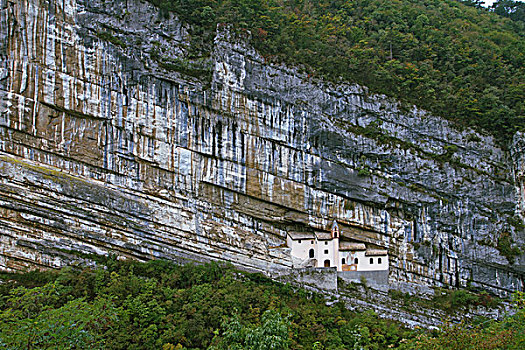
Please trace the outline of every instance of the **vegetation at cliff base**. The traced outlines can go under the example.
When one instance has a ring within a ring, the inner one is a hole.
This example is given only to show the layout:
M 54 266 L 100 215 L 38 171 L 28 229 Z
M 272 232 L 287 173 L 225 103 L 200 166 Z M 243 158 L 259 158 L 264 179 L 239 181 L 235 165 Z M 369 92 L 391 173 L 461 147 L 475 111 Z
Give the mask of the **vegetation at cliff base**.
M 411 332 L 396 323 L 380 319 L 372 313 L 353 314 L 341 304 L 326 306 L 324 297 L 275 282 L 259 274 L 251 274 L 216 264 L 197 266 L 192 265 L 180 266 L 161 261 L 152 261 L 147 263 L 125 262 L 109 259 L 106 268 L 77 270 L 67 268 L 57 272 L 32 273 L 24 275 L 3 275 L 3 279 L 11 282 L 0 284 L 0 348 L 17 349 L 69 348 L 143 349 L 351 349 L 355 346 L 373 349 L 399 346 L 401 340 L 410 337 Z
M 356 313 L 348 310 L 340 302 L 327 307 L 325 297 L 273 281 L 259 274 L 250 274 L 217 264 L 179 266 L 163 261 L 152 261 L 147 263 L 125 262 L 109 259 L 104 268 L 82 270 L 70 268 L 48 272 L 33 272 L 26 274 L 0 274 L 0 349 L 161 349 L 165 350 L 180 349 L 339 349 L 516 349 L 523 348 L 525 326 L 524 295 L 519 293 L 517 313 L 501 322 L 488 321 L 478 324 L 447 325 L 440 331 L 409 330 L 394 322 L 378 318 L 373 312 Z
M 367 86 L 374 92 L 383 93 L 424 108 L 458 123 L 485 129 L 504 141 L 508 141 L 515 131 L 525 127 L 525 22 L 519 20 L 522 7 L 509 0 L 500 0 L 495 6 L 495 13 L 475 5 L 477 2 L 446 0 L 218 0 L 149 0 L 166 12 L 172 11 L 192 26 L 194 52 L 209 52 L 216 25 L 232 24 L 238 32 L 247 31 L 251 33 L 252 43 L 268 61 L 284 62 L 302 67 L 312 76 L 322 77 L 337 82 L 343 81 L 354 82 Z

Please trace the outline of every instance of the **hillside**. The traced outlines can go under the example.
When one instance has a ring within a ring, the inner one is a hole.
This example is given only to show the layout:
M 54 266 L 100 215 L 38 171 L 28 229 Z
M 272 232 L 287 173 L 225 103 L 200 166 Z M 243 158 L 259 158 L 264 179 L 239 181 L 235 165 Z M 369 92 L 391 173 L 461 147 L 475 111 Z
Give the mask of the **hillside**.
M 188 59 L 210 55 L 212 38 L 217 24 L 233 24 L 238 31 L 249 30 L 252 34 L 251 42 L 269 62 L 283 62 L 304 67 L 311 77 L 327 78 L 335 82 L 347 81 L 369 87 L 372 92 L 383 93 L 432 112 L 464 126 L 475 126 L 495 135 L 502 141 L 509 142 L 514 132 L 525 127 L 525 23 L 504 18 L 483 8 L 477 8 L 452 0 L 372 0 L 358 1 L 336 0 L 192 0 L 188 1 L 168 0 L 151 0 L 165 11 L 173 11 L 185 21 L 193 25 L 191 32 L 193 40 L 202 42 L 193 46 Z
M 215 350 L 250 349 L 254 350 L 321 349 L 332 350 L 355 349 L 474 349 L 478 350 L 499 349 L 518 349 L 523 343 L 525 324 L 523 316 L 523 295 L 517 295 L 517 313 L 501 322 L 486 321 L 475 324 L 465 323 L 455 326 L 445 326 L 439 331 L 408 330 L 398 323 L 380 319 L 372 312 L 351 312 L 341 303 L 329 303 L 322 295 L 272 281 L 259 274 L 250 274 L 217 264 L 201 266 L 187 265 L 183 267 L 160 261 L 145 263 L 120 262 L 110 259 L 105 268 L 76 270 L 69 268 L 54 272 L 0 275 L 0 347 L 10 349 L 79 348 L 102 349 L 206 349 Z

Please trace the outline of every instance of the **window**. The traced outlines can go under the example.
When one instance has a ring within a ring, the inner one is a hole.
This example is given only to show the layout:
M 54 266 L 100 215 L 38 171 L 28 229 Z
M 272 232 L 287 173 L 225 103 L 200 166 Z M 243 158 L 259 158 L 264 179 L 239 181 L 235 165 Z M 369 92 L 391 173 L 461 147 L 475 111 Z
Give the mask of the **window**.
M 298 240 L 299 245 L 302 241 L 303 240 Z
M 328 241 L 325 241 L 325 245 L 328 245 Z
M 325 260 L 324 263 L 324 267 L 330 267 L 330 260 Z
M 311 240 L 311 244 L 314 244 L 314 240 Z
M 328 254 L 328 250 L 324 250 L 324 254 Z
M 371 264 L 375 263 L 373 262 L 373 258 L 370 258 L 370 264 Z
M 345 258 L 342 258 L 342 263 L 343 265 L 347 263 L 346 262 Z
M 380 258 L 378 258 L 378 264 L 381 264 L 382 263 L 382 259 Z
M 354 264 L 356 264 L 357 266 L 358 262 L 358 258 L 355 258 L 354 260 Z
M 315 249 L 310 249 L 309 252 L 309 256 L 310 258 L 314 258 L 314 253 L 315 255 L 314 250 Z

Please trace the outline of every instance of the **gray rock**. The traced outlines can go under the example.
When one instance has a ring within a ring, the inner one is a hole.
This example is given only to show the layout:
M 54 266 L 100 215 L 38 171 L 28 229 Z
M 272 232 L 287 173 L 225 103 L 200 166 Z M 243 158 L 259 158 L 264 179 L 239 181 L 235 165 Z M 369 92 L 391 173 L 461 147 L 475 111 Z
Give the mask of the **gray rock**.
M 211 57 L 198 60 L 189 59 L 189 27 L 173 16 L 165 20 L 151 4 L 137 0 L 113 1 L 111 7 L 98 0 L 43 1 L 39 0 L 0 1 L 0 54 L 4 65 L 0 67 L 0 269 L 10 271 L 36 267 L 58 267 L 75 261 L 75 249 L 103 254 L 114 251 L 124 257 L 143 260 L 160 258 L 202 261 L 216 260 L 229 261 L 240 267 L 272 274 L 288 270 L 293 264 L 285 244 L 287 230 L 326 229 L 337 219 L 344 239 L 356 239 L 388 249 L 390 258 L 389 283 L 420 288 L 473 285 L 503 295 L 523 287 L 523 255 L 505 256 L 497 248 L 500 237 L 508 237 L 515 247 L 524 247 L 524 135 L 517 134 L 508 152 L 490 137 L 468 129 L 461 129 L 414 106 L 407 111 L 391 98 L 370 93 L 365 87 L 313 80 L 295 68 L 266 64 L 245 38 L 239 38 L 226 28 L 218 27 Z

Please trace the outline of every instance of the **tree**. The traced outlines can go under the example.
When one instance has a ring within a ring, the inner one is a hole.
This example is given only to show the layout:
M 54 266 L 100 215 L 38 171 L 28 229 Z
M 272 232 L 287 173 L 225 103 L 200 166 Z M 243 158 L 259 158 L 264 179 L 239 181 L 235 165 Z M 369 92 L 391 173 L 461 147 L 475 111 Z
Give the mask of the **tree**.
M 103 348 L 103 334 L 116 320 L 116 311 L 108 300 L 100 299 L 92 303 L 88 303 L 81 298 L 73 300 L 58 308 L 50 307 L 48 296 L 59 296 L 53 283 L 45 286 L 31 289 L 18 288 L 8 302 L 12 307 L 0 313 L 0 348 L 15 349 L 67 349 L 76 348 L 81 349 L 85 348 L 96 349 Z M 31 299 L 35 302 L 31 310 L 27 308 Z M 44 303 L 39 302 L 40 297 L 44 298 Z
M 274 310 L 267 310 L 262 317 L 262 323 L 259 327 L 249 328 L 242 325 L 238 316 L 234 316 L 231 320 L 224 325 L 225 329 L 222 339 L 216 347 L 210 347 L 210 349 L 236 349 L 259 350 L 285 350 L 289 348 L 290 342 L 288 333 L 290 325 L 290 321 L 286 318 L 283 318 L 280 313 Z
M 482 0 L 462 0 L 461 2 L 467 5 L 468 6 L 472 6 L 478 8 L 482 8 L 484 4 L 484 1 Z
M 525 3 L 519 1 L 509 0 L 499 0 L 492 5 L 493 11 L 497 14 L 502 16 L 507 17 L 515 21 L 520 21 L 525 22 Z

